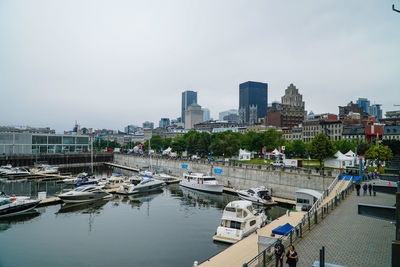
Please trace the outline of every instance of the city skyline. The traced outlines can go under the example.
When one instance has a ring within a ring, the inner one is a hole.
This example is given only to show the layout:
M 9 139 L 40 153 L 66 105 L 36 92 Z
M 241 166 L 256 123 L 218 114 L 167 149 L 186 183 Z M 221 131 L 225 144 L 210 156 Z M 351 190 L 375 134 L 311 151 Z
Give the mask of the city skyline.
M 129 124 L 141 125 L 145 121 L 157 122 L 163 117 L 174 119 L 180 116 L 181 91 L 190 90 L 198 91 L 198 103 L 210 109 L 211 117 L 218 118 L 218 112 L 239 107 L 238 85 L 248 80 L 268 82 L 268 102 L 279 100 L 290 82 L 301 88 L 307 111 L 338 113 L 338 106 L 360 98 L 368 98 L 372 104 L 381 104 L 384 112 L 399 109 L 393 106 L 400 97 L 396 78 L 400 63 L 398 49 L 400 38 L 394 33 L 399 25 L 398 15 L 391 10 L 391 3 L 356 1 L 316 3 L 312 1 L 290 4 L 257 1 L 249 5 L 246 1 L 225 2 L 203 1 L 193 6 L 182 1 L 174 1 L 168 4 L 161 1 L 150 1 L 146 3 L 124 1 L 112 2 L 96 5 L 91 1 L 66 4 L 44 1 L 32 3 L 28 1 L 0 1 L 0 35 L 3 40 L 0 44 L 0 69 L 3 74 L 0 78 L 1 112 L 0 125 L 13 125 L 48 126 L 60 132 L 71 128 L 75 120 L 87 127 L 120 129 Z

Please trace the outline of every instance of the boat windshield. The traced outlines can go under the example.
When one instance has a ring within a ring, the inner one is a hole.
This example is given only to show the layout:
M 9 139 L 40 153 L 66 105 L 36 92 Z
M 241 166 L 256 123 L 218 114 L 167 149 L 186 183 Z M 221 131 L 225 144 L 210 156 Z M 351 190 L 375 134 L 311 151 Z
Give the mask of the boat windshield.
M 75 189 L 75 191 L 79 191 L 77 192 L 88 190 L 86 189 L 90 189 L 87 187 L 79 187 Z
M 10 200 L 6 199 L 2 201 L 0 201 L 0 206 L 12 203 L 14 203 Z
M 250 188 L 247 192 L 252 194 L 256 193 L 252 190 Z

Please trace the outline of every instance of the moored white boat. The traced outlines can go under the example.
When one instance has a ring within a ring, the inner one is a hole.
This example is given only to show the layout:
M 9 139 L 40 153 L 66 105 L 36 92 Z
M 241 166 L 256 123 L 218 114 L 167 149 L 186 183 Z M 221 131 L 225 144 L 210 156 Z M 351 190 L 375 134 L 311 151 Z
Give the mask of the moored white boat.
M 179 184 L 182 186 L 193 189 L 206 192 L 213 193 L 222 193 L 223 191 L 224 186 L 217 183 L 216 178 L 212 176 L 208 176 L 201 173 L 185 173 L 184 172 L 182 181 Z
M 235 243 L 254 232 L 257 228 L 263 226 L 267 218 L 263 212 L 258 212 L 253 209 L 252 202 L 244 200 L 239 200 L 230 202 L 224 209 L 222 217 L 220 226 L 218 226 L 216 234 L 213 236 L 213 240 L 228 243 Z
M 251 201 L 255 204 L 262 205 L 273 205 L 277 204 L 277 203 L 273 201 L 272 197 L 270 196 L 268 188 L 265 186 L 261 186 L 256 188 L 251 188 L 247 190 L 235 190 L 241 199 Z
M 164 182 L 156 179 L 150 178 L 144 178 L 137 184 L 128 184 L 128 183 L 121 185 L 117 191 L 116 192 L 117 194 L 126 195 L 136 194 L 149 192 L 161 189 L 164 184 Z
M 84 186 L 80 186 L 75 189 L 65 193 L 61 194 L 58 196 L 63 202 L 67 203 L 71 203 L 88 202 L 103 199 L 111 198 L 113 196 L 112 195 L 103 190 L 101 186 L 91 185 L 86 185 Z
M 40 202 L 40 200 L 30 199 L 30 197 L 12 197 L 0 192 L 0 217 L 5 217 L 17 215 L 26 212 L 35 208 Z
M 6 165 L 4 166 L 0 166 L 0 174 L 27 174 L 31 173 L 26 169 L 21 167 L 13 167 L 10 165 Z
M 59 169 L 60 168 L 45 164 L 43 164 L 38 167 L 33 169 L 32 168 L 32 173 L 39 174 L 55 174 L 59 172 Z

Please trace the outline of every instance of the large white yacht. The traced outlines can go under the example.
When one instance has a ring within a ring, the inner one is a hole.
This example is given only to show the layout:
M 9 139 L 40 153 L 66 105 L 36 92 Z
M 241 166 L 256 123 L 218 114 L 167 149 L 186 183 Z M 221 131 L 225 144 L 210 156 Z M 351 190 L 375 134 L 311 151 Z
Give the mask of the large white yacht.
M 263 212 L 258 213 L 253 209 L 252 202 L 244 200 L 239 200 L 230 202 L 225 208 L 223 212 L 221 223 L 217 230 L 216 234 L 213 236 L 213 240 L 222 242 L 231 243 L 235 243 L 245 237 L 249 235 L 264 224 L 267 218 Z
M 71 191 L 61 194 L 58 196 L 63 202 L 67 203 L 71 203 L 88 202 L 103 199 L 111 198 L 113 196 L 112 195 L 103 190 L 101 186 L 91 185 L 85 185 L 83 186 L 77 187 L 77 188 Z
M 183 175 L 183 179 L 179 184 L 182 186 L 193 189 L 206 192 L 213 193 L 222 193 L 223 191 L 224 186 L 217 183 L 216 178 L 212 176 L 208 176 L 201 173 L 184 173 Z
M 247 190 L 236 190 L 236 192 L 239 196 L 241 199 L 251 201 L 256 204 L 259 205 L 276 205 L 277 203 L 273 201 L 272 197 L 270 196 L 268 188 L 265 186 L 261 186 L 256 188 L 251 188 Z

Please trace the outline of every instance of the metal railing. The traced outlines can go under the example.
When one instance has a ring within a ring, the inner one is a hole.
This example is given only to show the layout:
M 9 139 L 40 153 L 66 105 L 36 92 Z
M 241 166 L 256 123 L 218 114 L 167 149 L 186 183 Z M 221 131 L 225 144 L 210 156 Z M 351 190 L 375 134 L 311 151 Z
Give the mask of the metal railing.
M 279 238 L 282 242 L 285 247 L 286 248 L 311 231 L 312 227 L 319 223 L 322 219 L 326 217 L 334 208 L 336 208 L 341 201 L 354 190 L 353 180 L 351 179 L 348 185 L 344 189 L 337 193 L 335 195 L 332 199 L 325 204 L 321 205 L 323 201 L 329 194 L 325 196 L 325 194 L 321 197 L 303 217 L 297 225 L 290 231 L 285 235 Z M 269 246 L 262 251 L 249 261 L 243 264 L 243 267 L 265 267 L 271 264 L 275 259 L 274 254 L 275 252 L 274 247 L 276 243 Z M 328 189 L 329 193 L 333 190 L 338 182 L 338 176 L 332 183 Z

